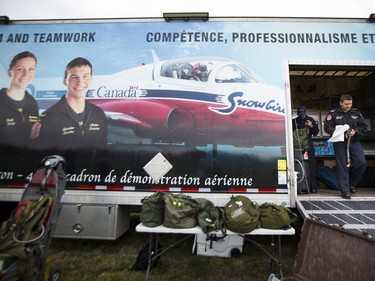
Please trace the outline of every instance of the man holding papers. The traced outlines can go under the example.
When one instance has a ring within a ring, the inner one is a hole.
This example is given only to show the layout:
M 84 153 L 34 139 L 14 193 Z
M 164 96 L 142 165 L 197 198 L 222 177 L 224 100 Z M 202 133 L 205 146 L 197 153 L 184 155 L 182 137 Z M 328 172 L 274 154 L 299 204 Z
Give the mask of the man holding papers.
M 359 140 L 359 136 L 364 136 L 367 130 L 367 126 L 361 113 L 358 109 L 352 107 L 352 95 L 345 94 L 340 97 L 340 107 L 331 110 L 325 118 L 324 127 L 325 132 L 331 135 L 331 139 L 328 141 L 333 141 L 336 163 L 337 181 L 339 189 L 341 190 L 341 196 L 346 199 L 351 199 L 351 193 L 356 193 L 356 186 L 359 182 L 366 168 L 366 161 L 362 146 Z

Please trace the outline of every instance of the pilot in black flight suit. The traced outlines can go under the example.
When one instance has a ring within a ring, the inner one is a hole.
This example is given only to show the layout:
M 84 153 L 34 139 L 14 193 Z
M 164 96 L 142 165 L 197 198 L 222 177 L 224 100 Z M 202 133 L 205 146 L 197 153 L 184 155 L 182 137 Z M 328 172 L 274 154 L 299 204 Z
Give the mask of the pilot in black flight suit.
M 367 130 L 367 126 L 361 113 L 358 109 L 352 107 L 352 96 L 344 94 L 340 98 L 340 107 L 331 110 L 325 119 L 324 125 L 324 129 L 328 134 L 332 135 L 337 125 L 349 125 L 349 129 L 345 134 L 345 138 L 343 142 L 334 142 L 333 144 L 335 155 L 336 163 L 337 181 L 338 187 L 341 191 L 341 196 L 346 199 L 351 199 L 351 193 L 356 193 L 356 186 L 359 182 L 366 168 L 366 160 L 362 146 L 359 140 L 359 136 L 364 136 Z

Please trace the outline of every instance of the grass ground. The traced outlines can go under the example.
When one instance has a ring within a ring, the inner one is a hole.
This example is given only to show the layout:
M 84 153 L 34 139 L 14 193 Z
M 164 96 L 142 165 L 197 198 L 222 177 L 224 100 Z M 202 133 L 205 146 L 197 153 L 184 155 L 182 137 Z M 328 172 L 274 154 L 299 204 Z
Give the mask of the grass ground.
M 52 267 L 60 271 L 60 281 L 129 281 L 144 280 L 146 272 L 132 271 L 131 268 L 135 261 L 139 251 L 148 241 L 148 234 L 136 233 L 134 228 L 139 222 L 139 216 L 132 215 L 130 230 L 115 241 L 63 239 L 53 239 L 48 256 Z M 270 258 L 251 243 L 247 241 L 244 242 L 242 255 L 238 258 L 209 257 L 192 254 L 193 237 L 177 245 L 161 256 L 158 266 L 152 270 L 148 280 L 167 281 L 192 281 L 211 281 L 229 280 L 234 281 L 266 281 L 271 273 L 277 273 L 276 269 L 271 266 Z M 282 237 L 283 272 L 285 277 L 291 275 L 297 251 L 300 234 L 300 226 L 296 225 L 296 235 Z M 161 235 L 160 240 L 163 247 L 172 242 L 179 240 L 181 237 L 177 235 Z M 264 236 L 256 236 L 257 240 L 268 247 L 270 246 L 270 237 Z

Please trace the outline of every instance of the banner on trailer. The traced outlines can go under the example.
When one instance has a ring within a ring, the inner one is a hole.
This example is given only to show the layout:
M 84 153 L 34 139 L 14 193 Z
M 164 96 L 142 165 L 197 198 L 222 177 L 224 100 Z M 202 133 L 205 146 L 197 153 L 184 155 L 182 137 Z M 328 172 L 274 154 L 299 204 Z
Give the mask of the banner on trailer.
M 283 61 L 287 59 L 320 60 L 375 60 L 375 35 L 372 23 L 240 21 L 178 22 L 145 21 L 139 22 L 53 23 L 55 22 L 4 25 L 0 26 L 0 123 L 0 147 L 2 158 L 0 165 L 0 186 L 5 187 L 26 184 L 43 158 L 50 154 L 61 154 L 67 160 L 68 188 L 89 188 L 101 186 L 140 191 L 155 188 L 181 188 L 226 192 L 230 189 L 244 192 L 266 192 L 270 190 L 286 190 L 286 134 L 285 129 L 286 97 L 283 88 Z M 155 182 L 144 168 L 160 152 L 172 166 L 165 175 Z M 9 97 L 23 87 L 37 104 L 37 113 L 30 113 L 25 102 Z M 29 71 L 30 59 L 16 60 L 26 52 L 32 53 L 36 59 L 35 73 L 27 79 L 21 76 Z M 85 98 L 73 96 L 85 89 Z M 85 106 L 78 106 L 84 99 Z

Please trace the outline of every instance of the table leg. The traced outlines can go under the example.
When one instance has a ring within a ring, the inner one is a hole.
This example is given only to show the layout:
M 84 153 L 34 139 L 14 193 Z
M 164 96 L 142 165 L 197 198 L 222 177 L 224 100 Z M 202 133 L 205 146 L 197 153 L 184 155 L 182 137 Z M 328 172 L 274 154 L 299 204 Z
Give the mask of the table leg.
M 275 263 L 279 271 L 281 279 L 283 277 L 281 259 L 281 239 L 280 235 L 277 235 L 278 239 L 278 245 L 275 244 L 275 237 L 273 234 L 271 237 L 271 251 L 269 251 L 261 244 L 252 239 L 250 239 L 245 236 L 243 236 L 246 240 L 250 242 L 261 250 L 271 258 L 271 264 Z

